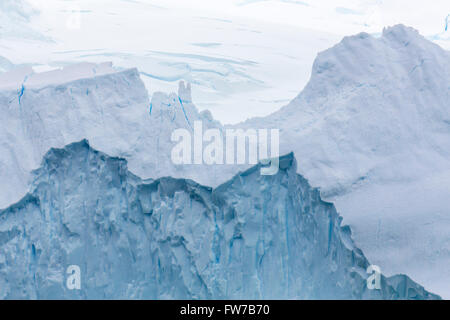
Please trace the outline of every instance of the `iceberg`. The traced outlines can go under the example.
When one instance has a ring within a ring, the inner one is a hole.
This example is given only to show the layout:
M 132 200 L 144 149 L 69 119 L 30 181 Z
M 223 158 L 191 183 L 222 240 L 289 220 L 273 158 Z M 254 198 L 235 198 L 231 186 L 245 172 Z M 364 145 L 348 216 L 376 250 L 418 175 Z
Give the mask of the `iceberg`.
M 173 131 L 183 128 L 192 132 L 194 121 L 201 121 L 205 130 L 212 128 L 223 130 L 222 125 L 213 119 L 208 111 L 199 112 L 192 102 L 190 85 L 180 81 L 178 94 L 157 92 L 150 98 L 137 69 L 116 70 L 111 63 L 94 64 L 90 63 L 78 63 L 59 70 L 37 73 L 29 66 L 17 67 L 0 75 L 0 109 L 4 115 L 0 118 L 0 136 L 2 140 L 0 147 L 0 176 L 4 178 L 0 183 L 0 208 L 4 208 L 19 200 L 27 191 L 31 171 L 38 167 L 43 156 L 52 147 L 59 148 L 85 138 L 89 140 L 92 146 L 113 156 L 123 157 L 127 159 L 132 172 L 146 179 L 167 176 L 195 179 L 201 183 L 216 186 L 230 178 L 240 169 L 247 166 L 216 166 L 203 170 L 204 166 L 193 166 L 175 165 L 171 158 L 171 150 L 175 145 L 171 138 Z
M 385 274 L 406 273 L 434 292 L 448 296 L 450 269 L 443 267 L 450 264 L 450 222 L 447 203 L 450 195 L 450 108 L 450 74 L 449 53 L 423 37 L 414 29 L 399 25 L 385 29 L 380 38 L 363 33 L 343 39 L 339 44 L 319 54 L 314 64 L 310 81 L 298 97 L 279 111 L 267 117 L 253 119 L 235 126 L 223 126 L 206 111 L 199 112 L 193 103 L 190 87 L 181 82 L 178 94 L 155 92 L 150 98 L 137 69 L 116 70 L 111 64 L 82 64 L 43 74 L 36 73 L 29 67 L 14 68 L 0 75 L 0 136 L 2 140 L 0 146 L 0 208 L 5 208 L 18 201 L 27 193 L 32 170 L 38 168 L 41 160 L 50 147 L 58 148 L 86 138 L 93 147 L 110 155 L 127 159 L 129 171 L 143 179 L 155 179 L 166 176 L 192 179 L 203 185 L 218 186 L 249 166 L 233 166 L 175 165 L 171 159 L 171 133 L 180 127 L 190 131 L 192 122 L 202 121 L 204 128 L 280 129 L 280 147 L 282 153 L 294 152 L 299 162 L 298 172 L 320 190 L 322 199 L 333 202 L 352 229 L 354 238 L 370 260 L 381 267 Z
M 30 192 L 19 202 L 0 212 L 0 298 L 5 299 L 439 299 L 404 275 L 387 278 L 382 275 L 380 289 L 369 290 L 367 284 L 369 262 L 352 241 L 350 227 L 341 225 L 342 220 L 331 203 L 322 201 L 318 189 L 313 189 L 301 175 L 297 174 L 296 161 L 292 153 L 280 158 L 280 171 L 274 176 L 260 176 L 260 163 L 214 189 L 200 185 L 191 180 L 167 177 L 154 180 L 143 180 L 130 172 L 125 159 L 109 156 L 92 148 L 85 139 L 60 149 L 51 149 L 45 156 L 39 169 L 34 171 Z M 79 287 L 67 286 L 68 270 L 79 270 Z
M 412 28 L 401 25 L 385 28 L 379 38 L 363 33 L 345 38 L 335 46 L 319 54 L 314 64 L 310 81 L 301 93 L 289 104 L 268 117 L 249 120 L 242 126 L 252 128 L 273 126 L 280 128 L 280 153 L 294 152 L 299 162 L 298 171 L 308 179 L 313 187 L 319 187 L 323 198 L 334 203 L 344 219 L 353 229 L 355 239 L 368 257 L 388 274 L 407 273 L 437 293 L 450 297 L 450 269 L 445 267 L 450 264 L 450 219 L 448 207 L 450 190 L 450 53 L 426 39 Z

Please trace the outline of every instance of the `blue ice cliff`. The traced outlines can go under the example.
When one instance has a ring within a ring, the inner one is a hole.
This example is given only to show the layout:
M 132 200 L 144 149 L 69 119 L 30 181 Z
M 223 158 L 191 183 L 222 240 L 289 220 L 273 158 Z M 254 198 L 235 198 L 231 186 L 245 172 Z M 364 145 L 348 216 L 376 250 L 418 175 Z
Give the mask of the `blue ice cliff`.
M 260 176 L 260 164 L 238 175 L 215 189 L 202 186 L 191 180 L 168 178 L 144 181 L 128 171 L 126 160 L 109 156 L 91 148 L 87 141 L 83 140 L 60 149 L 52 149 L 45 155 L 41 167 L 33 172 L 34 179 L 29 192 L 21 201 L 0 212 L 0 299 L 120 299 L 344 299 L 439 299 L 403 274 L 389 278 L 381 276 L 381 289 L 369 290 L 366 285 L 368 261 L 352 240 L 349 227 L 341 226 L 341 219 L 332 204 L 322 201 L 317 190 L 311 188 L 306 180 L 296 172 L 296 162 L 292 153 L 281 158 L 279 172 L 273 176 Z M 66 285 L 67 269 L 71 265 L 79 265 L 81 273 L 81 290 L 69 290 Z

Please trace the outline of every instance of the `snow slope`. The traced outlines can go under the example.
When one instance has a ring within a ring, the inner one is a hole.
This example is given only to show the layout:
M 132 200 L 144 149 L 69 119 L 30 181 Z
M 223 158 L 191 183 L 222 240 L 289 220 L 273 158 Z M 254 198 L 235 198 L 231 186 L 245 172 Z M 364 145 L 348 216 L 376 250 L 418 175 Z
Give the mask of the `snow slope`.
M 281 130 L 281 152 L 294 151 L 299 160 L 299 170 L 314 186 L 319 187 L 325 199 L 335 202 L 337 208 L 355 231 L 355 239 L 370 259 L 380 265 L 387 273 L 406 272 L 434 291 L 450 298 L 450 210 L 448 204 L 450 197 L 450 53 L 422 37 L 414 29 L 398 25 L 384 30 L 381 37 L 375 38 L 365 33 L 345 38 L 336 46 L 319 54 L 314 64 L 311 79 L 299 96 L 279 111 L 267 117 L 248 121 L 246 127 L 278 126 Z
M 322 201 L 317 190 L 312 189 L 304 178 L 297 174 L 293 154 L 280 158 L 280 171 L 275 176 L 260 176 L 260 165 L 254 167 L 215 189 L 199 185 L 191 180 L 167 178 L 145 182 L 128 171 L 126 160 L 112 157 L 92 149 L 85 140 L 60 149 L 52 149 L 45 156 L 41 167 L 34 173 L 31 191 L 18 203 L 0 212 L 0 297 L 4 299 L 262 299 L 438 299 L 406 276 L 382 277 L 380 290 L 368 290 L 366 284 L 368 261 L 352 241 L 350 228 L 341 226 L 341 220 L 333 205 Z M 79 265 L 81 273 L 81 290 L 69 291 L 66 286 L 66 269 L 71 265 Z

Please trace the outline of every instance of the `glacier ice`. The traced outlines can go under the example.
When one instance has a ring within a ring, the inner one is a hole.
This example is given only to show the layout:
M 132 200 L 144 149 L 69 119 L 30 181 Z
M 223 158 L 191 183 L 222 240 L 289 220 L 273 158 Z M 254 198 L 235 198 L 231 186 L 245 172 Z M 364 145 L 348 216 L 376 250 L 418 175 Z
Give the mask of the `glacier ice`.
M 168 178 L 145 181 L 128 171 L 126 159 L 109 156 L 91 148 L 87 141 L 83 140 L 60 149 L 52 149 L 45 155 L 40 168 L 34 171 L 30 192 L 19 202 L 0 212 L 0 298 L 11 299 L 269 299 L 439 299 L 404 275 L 387 278 L 382 276 L 380 290 L 369 290 L 366 285 L 368 261 L 352 241 L 350 228 L 341 224 L 341 219 L 332 204 L 321 200 L 318 190 L 312 189 L 304 178 L 296 173 L 296 162 L 292 153 L 280 158 L 280 171 L 274 176 L 260 176 L 258 165 L 238 174 L 234 178 L 214 189 L 200 185 L 191 180 Z M 69 290 L 66 286 L 67 266 L 79 266 L 81 273 L 81 290 Z

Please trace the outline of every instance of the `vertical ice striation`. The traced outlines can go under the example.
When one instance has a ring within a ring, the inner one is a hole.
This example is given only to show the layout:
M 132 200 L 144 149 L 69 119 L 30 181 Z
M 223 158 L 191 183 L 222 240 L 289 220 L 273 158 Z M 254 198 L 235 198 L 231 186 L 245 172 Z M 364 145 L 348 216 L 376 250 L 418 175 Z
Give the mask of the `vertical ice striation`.
M 126 160 L 109 156 L 92 149 L 85 139 L 61 149 L 51 149 L 44 158 L 41 167 L 33 173 L 34 179 L 30 192 L 20 202 L 0 212 L 0 299 L 21 298 L 48 299 L 54 298 L 95 299 L 111 298 L 182 299 L 314 299 L 372 299 L 438 299 L 405 276 L 382 278 L 382 290 L 369 290 L 366 286 L 368 261 L 352 241 L 350 229 L 341 225 L 341 219 L 332 204 L 322 201 L 318 191 L 311 188 L 306 180 L 296 173 L 296 163 L 293 154 L 281 157 L 279 173 L 273 176 L 260 176 L 260 165 L 251 168 L 215 189 L 202 186 L 190 180 L 169 178 L 144 181 L 129 172 Z M 81 270 L 81 291 L 66 289 L 66 268 L 77 264 Z

